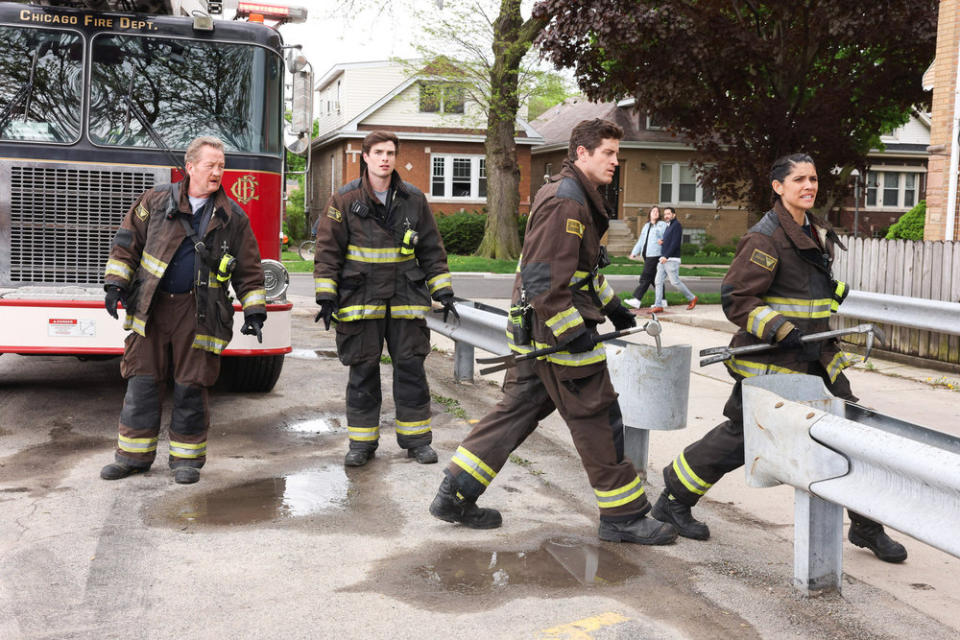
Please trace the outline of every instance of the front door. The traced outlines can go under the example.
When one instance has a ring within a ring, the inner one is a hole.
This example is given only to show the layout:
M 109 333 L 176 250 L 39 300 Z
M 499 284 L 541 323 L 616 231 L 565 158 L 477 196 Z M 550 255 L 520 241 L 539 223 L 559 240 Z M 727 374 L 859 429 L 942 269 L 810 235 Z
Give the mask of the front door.
M 602 186 L 600 190 L 607 209 L 608 216 L 612 219 L 619 219 L 619 196 L 621 191 L 620 182 L 620 165 L 615 168 L 613 179 L 610 184 Z

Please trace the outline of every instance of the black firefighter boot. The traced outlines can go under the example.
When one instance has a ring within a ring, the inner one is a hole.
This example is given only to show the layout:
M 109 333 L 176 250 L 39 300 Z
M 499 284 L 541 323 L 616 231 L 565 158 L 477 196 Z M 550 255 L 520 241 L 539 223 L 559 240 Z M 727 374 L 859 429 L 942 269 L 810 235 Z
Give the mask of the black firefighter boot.
M 707 540 L 710 535 L 708 525 L 692 517 L 691 507 L 680 502 L 671 496 L 666 488 L 661 494 L 653 507 L 651 515 L 657 520 L 674 525 L 680 536 L 697 540 Z
M 357 443 L 351 440 L 348 452 L 345 456 L 344 465 L 350 467 L 359 467 L 364 465 L 375 456 L 376 447 L 371 447 L 365 444 Z
M 435 517 L 444 521 L 460 523 L 467 527 L 477 529 L 491 529 L 500 527 L 502 523 L 502 517 L 499 511 L 493 509 L 477 507 L 475 501 L 464 498 L 459 494 L 453 478 L 446 473 L 436 496 L 430 506 L 429 511 Z
M 639 516 L 633 520 L 625 522 L 607 521 L 601 519 L 598 535 L 601 540 L 615 542 L 627 542 L 645 545 L 665 545 L 674 542 L 677 536 L 677 531 L 672 524 L 661 522 L 645 516 Z
M 869 549 L 882 561 L 893 563 L 903 562 L 907 557 L 907 551 L 903 545 L 891 539 L 885 532 L 882 524 L 869 519 L 859 514 L 849 512 L 851 524 L 848 534 L 848 540 L 856 546 Z

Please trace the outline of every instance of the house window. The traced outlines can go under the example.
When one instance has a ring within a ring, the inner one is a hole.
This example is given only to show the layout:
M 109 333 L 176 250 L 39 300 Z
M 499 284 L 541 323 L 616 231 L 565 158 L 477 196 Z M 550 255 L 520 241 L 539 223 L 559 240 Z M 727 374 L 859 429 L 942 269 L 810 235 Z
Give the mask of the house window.
M 646 130 L 666 130 L 666 124 L 661 118 L 648 114 L 646 117 Z
M 484 156 L 472 155 L 436 154 L 432 156 L 431 195 L 437 198 L 452 198 L 477 200 L 486 198 L 487 192 L 487 183 Z
M 866 177 L 866 198 L 865 207 L 870 208 L 887 208 L 908 209 L 913 207 L 917 201 L 918 184 L 919 180 L 917 173 L 911 172 L 879 171 L 869 171 Z
M 700 184 L 700 179 L 695 169 L 685 164 L 679 163 L 662 163 L 660 174 L 660 202 L 676 204 L 714 204 L 715 200 L 713 189 L 710 185 L 704 186 Z
M 419 111 L 427 113 L 458 114 L 463 114 L 465 105 L 465 91 L 463 86 L 454 84 L 438 82 L 420 82 L 420 92 Z

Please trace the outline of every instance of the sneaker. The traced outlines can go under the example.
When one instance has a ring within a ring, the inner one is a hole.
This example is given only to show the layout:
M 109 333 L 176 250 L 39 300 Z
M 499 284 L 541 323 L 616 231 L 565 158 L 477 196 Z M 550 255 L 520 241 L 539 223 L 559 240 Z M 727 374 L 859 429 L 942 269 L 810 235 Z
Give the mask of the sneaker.
M 421 445 L 407 450 L 407 458 L 415 458 L 419 464 L 430 464 L 435 463 L 439 460 L 437 454 L 430 445 Z
M 192 484 L 198 482 L 200 476 L 200 472 L 198 468 L 187 466 L 181 466 L 173 469 L 174 477 L 174 481 L 178 484 Z
M 673 525 L 661 522 L 645 516 L 641 516 L 629 522 L 619 522 L 601 521 L 598 535 L 601 540 L 615 542 L 628 542 L 645 545 L 665 545 L 674 542 L 677 536 L 677 531 Z
M 624 299 L 624 303 L 634 308 L 639 309 L 641 306 L 641 301 L 634 297 L 630 298 Z
M 698 297 L 696 295 L 694 298 L 690 300 L 688 305 L 687 306 L 687 310 L 690 310 L 694 309 L 698 301 Z
M 459 523 L 467 527 L 477 529 L 491 529 L 501 527 L 503 518 L 498 510 L 478 507 L 474 501 L 463 498 L 459 493 L 452 478 L 445 474 L 444 478 L 434 499 L 429 508 L 430 514 L 439 519 L 448 522 Z
M 708 525 L 694 518 L 691 513 L 691 507 L 680 502 L 675 499 L 670 499 L 668 491 L 664 490 L 653 507 L 651 514 L 656 520 L 673 525 L 680 536 L 698 540 L 707 540 L 710 535 Z
M 137 473 L 143 473 L 149 470 L 149 465 L 145 467 L 136 467 L 120 462 L 115 462 L 107 465 L 102 468 L 100 473 L 100 477 L 105 480 L 115 480 L 124 478 Z

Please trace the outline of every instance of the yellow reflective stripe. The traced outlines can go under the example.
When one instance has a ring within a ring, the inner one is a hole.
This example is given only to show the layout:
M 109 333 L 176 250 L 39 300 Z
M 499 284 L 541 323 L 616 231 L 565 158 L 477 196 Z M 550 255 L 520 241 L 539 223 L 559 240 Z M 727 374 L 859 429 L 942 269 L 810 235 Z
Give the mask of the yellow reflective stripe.
M 429 310 L 429 307 L 421 305 L 391 305 L 390 310 L 390 317 L 400 319 L 415 319 L 424 318 Z
M 508 325 L 506 331 L 506 335 L 508 347 L 511 351 L 523 354 L 524 353 L 528 353 L 534 350 L 533 345 L 517 345 L 512 331 Z
M 327 278 L 315 278 L 315 293 L 330 293 L 335 295 L 337 292 L 337 283 L 335 280 Z
M 340 308 L 336 314 L 336 320 L 340 322 L 345 322 L 369 319 L 380 319 L 385 317 L 386 311 L 386 305 L 358 305 Z
M 359 247 L 355 245 L 348 245 L 346 259 L 356 261 L 368 263 L 394 263 L 407 261 L 415 258 L 414 254 L 406 255 L 402 254 L 399 248 L 381 248 Z
M 212 336 L 200 334 L 196 334 L 193 342 L 192 347 L 202 350 L 211 352 L 219 355 L 227 345 L 229 341 Z
M 862 362 L 863 358 L 856 354 L 839 351 L 833 358 L 826 368 L 828 374 L 831 382 L 834 382 L 841 371 L 846 368 Z
M 637 499 L 644 495 L 644 490 L 638 475 L 634 480 L 627 484 L 616 489 L 603 491 L 594 489 L 597 499 L 599 508 L 611 508 L 621 506 Z
M 497 474 L 487 465 L 475 455 L 462 446 L 459 446 L 451 461 L 456 464 L 486 487 L 493 481 Z
M 447 287 L 452 287 L 452 278 L 450 273 L 442 273 L 428 280 L 427 283 L 431 295 L 440 289 Z
M 145 270 L 161 279 L 168 266 L 168 264 L 161 261 L 148 253 L 144 251 L 141 256 L 140 264 Z
M 354 427 L 348 425 L 349 440 L 358 441 L 374 441 L 379 439 L 379 426 L 367 428 L 368 427 Z
M 802 299 L 771 297 L 764 297 L 763 300 L 768 303 L 770 307 L 785 316 L 795 318 L 822 318 L 829 317 L 833 300 L 828 298 L 820 299 Z
M 556 314 L 550 318 L 545 323 L 555 336 L 559 336 L 568 330 L 579 325 L 583 325 L 583 319 L 578 310 L 574 306 L 567 309 Z
M 207 452 L 207 445 L 206 441 L 201 443 L 183 443 L 170 440 L 169 453 L 172 457 L 194 459 L 205 456 Z
M 216 272 L 211 271 L 208 277 L 208 287 L 213 288 L 220 288 L 222 283 L 218 280 Z
M 158 437 L 138 438 L 130 438 L 119 434 L 118 439 L 118 449 L 132 453 L 143 453 L 155 451 L 157 449 Z
M 848 287 L 846 283 L 842 281 L 837 281 L 831 304 L 831 312 L 837 312 Z
M 431 429 L 430 424 L 432 419 L 428 418 L 429 419 L 418 421 L 406 421 L 396 420 L 396 432 L 403 435 L 416 435 L 429 432 Z
M 249 292 L 241 298 L 241 302 L 242 308 L 245 309 L 252 306 L 262 306 L 266 304 L 266 297 L 264 289 L 256 289 Z
M 764 330 L 767 323 L 779 315 L 768 306 L 759 306 L 752 310 L 748 316 L 746 324 L 746 330 L 750 333 L 762 339 Z
M 750 377 L 769 374 L 795 374 L 800 372 L 779 365 L 766 363 L 758 363 L 733 357 L 723 362 L 731 371 L 744 377 Z
M 677 476 L 683 485 L 690 491 L 698 495 L 704 495 L 709 488 L 712 487 L 712 483 L 708 483 L 701 479 L 692 469 L 686 460 L 682 452 L 673 462 L 672 466 Z
M 607 282 L 605 278 L 601 284 L 599 281 L 599 275 L 595 280 L 595 287 L 602 306 L 607 306 L 612 301 L 616 294 L 613 288 Z
M 601 343 L 594 346 L 594 348 L 590 351 L 579 353 L 571 353 L 567 351 L 560 351 L 546 356 L 546 361 L 563 366 L 584 366 L 604 361 L 606 358 L 606 350 L 603 344 Z
M 123 328 L 126 330 L 131 330 L 145 338 L 145 321 L 133 315 L 127 314 L 124 321 Z
M 133 278 L 134 272 L 127 264 L 121 261 L 113 259 L 108 259 L 105 270 L 105 276 L 116 276 L 128 282 Z

